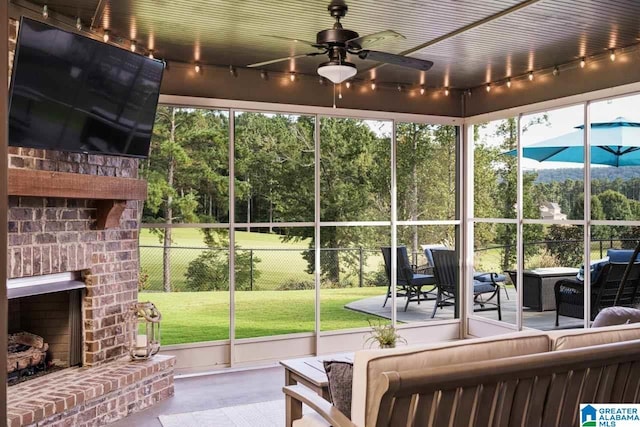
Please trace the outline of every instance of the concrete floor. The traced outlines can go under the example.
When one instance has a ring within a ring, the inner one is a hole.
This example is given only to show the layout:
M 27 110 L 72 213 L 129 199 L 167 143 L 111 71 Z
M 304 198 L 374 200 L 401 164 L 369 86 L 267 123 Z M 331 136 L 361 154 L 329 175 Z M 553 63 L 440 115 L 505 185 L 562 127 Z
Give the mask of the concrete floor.
M 157 417 L 163 415 L 199 411 L 281 399 L 284 406 L 284 397 L 282 390 L 284 383 L 284 369 L 279 366 L 271 367 L 231 372 L 227 371 L 195 377 L 176 379 L 175 384 L 175 396 L 144 411 L 132 415 L 110 425 L 112 427 L 162 427 Z
M 396 302 L 398 322 L 421 322 L 433 320 L 454 319 L 454 308 L 450 306 L 437 310 L 435 318 L 431 318 L 435 302 L 433 300 L 420 302 L 411 302 L 405 313 L 404 309 L 406 302 L 406 298 L 398 298 Z M 388 301 L 386 307 L 382 307 L 385 299 L 384 295 L 354 301 L 346 305 L 346 308 L 390 319 L 391 315 L 391 300 Z M 523 313 L 523 322 L 525 327 L 543 330 L 555 330 L 555 311 L 538 312 L 525 307 Z M 514 287 L 507 287 L 508 296 L 501 290 L 502 321 L 514 325 L 516 321 L 516 304 L 517 296 Z M 582 320 L 561 316 L 559 329 L 582 327 Z M 489 311 L 485 312 L 477 312 L 476 315 L 492 319 L 498 320 L 497 311 Z

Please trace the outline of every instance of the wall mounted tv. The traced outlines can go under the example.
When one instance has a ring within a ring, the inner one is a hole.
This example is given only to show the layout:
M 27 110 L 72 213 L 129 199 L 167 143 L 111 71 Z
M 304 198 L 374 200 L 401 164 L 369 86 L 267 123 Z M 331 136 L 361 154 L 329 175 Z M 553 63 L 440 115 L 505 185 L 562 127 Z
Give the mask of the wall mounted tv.
M 20 25 L 10 91 L 9 126 L 9 145 L 63 151 L 144 157 L 148 154 L 164 66 L 163 62 L 33 20 L 22 17 Z

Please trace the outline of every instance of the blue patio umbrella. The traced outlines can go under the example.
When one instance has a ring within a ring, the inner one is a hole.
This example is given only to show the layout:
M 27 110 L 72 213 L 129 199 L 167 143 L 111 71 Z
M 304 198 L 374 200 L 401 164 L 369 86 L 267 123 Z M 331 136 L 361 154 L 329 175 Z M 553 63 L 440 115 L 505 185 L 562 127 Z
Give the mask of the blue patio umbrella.
M 640 123 L 629 121 L 622 117 L 618 117 L 612 122 L 591 123 L 591 163 L 612 166 L 640 166 Z M 542 162 L 549 161 L 584 163 L 584 125 L 576 126 L 577 130 L 560 136 L 545 140 L 523 147 L 523 156 Z M 503 153 L 512 156 L 518 155 L 516 149 Z

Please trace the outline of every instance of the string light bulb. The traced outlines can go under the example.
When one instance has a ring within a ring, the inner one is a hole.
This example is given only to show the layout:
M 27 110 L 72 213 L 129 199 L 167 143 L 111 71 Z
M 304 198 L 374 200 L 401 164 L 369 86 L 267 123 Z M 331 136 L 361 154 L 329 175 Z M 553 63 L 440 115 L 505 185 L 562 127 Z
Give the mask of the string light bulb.
M 349 81 L 348 80 L 345 84 L 345 85 L 347 89 L 350 89 L 351 85 L 351 82 Z
M 446 86 L 444 92 L 445 96 L 449 96 L 449 88 L 447 87 Z
M 342 99 L 342 94 L 341 90 L 338 94 L 338 98 L 341 99 Z
M 201 68 L 200 64 L 196 62 L 195 66 L 194 67 L 195 72 L 199 74 L 201 72 Z
M 42 15 L 44 19 L 47 19 L 49 15 L 48 12 L 48 7 L 46 4 L 43 6 Z
M 584 57 L 583 56 L 580 60 L 580 67 L 583 68 L 585 67 L 586 63 L 586 58 Z
M 616 57 L 616 54 L 614 49 L 611 49 L 610 52 L 610 59 L 612 62 L 615 61 Z
M 560 73 L 559 67 L 557 65 L 555 68 L 554 66 L 553 73 L 552 71 L 553 76 L 558 76 Z
M 398 92 L 402 92 L 402 88 L 403 89 L 401 85 L 399 83 L 397 86 L 397 90 Z
M 229 67 L 229 72 L 232 77 L 237 77 L 238 75 L 236 68 L 231 65 Z
M 372 91 L 375 91 L 376 89 L 376 84 L 374 79 L 373 81 L 372 79 L 371 84 L 370 86 Z
M 136 42 L 135 40 L 131 40 L 130 44 L 130 48 L 131 52 L 135 52 L 136 50 Z
M 148 56 L 150 59 L 154 59 L 154 55 L 153 50 L 149 50 Z
M 325 85 L 325 81 L 323 77 L 319 77 L 319 81 L 318 79 L 320 85 L 323 86 Z
M 530 71 L 528 74 L 528 79 L 529 81 L 533 81 L 534 79 L 534 75 L 533 71 Z
M 267 71 L 265 70 L 261 70 L 261 71 L 260 75 L 262 80 L 268 80 L 269 77 Z
M 486 91 L 489 92 L 491 91 L 491 84 L 489 83 L 487 83 L 486 87 Z
M 421 86 L 420 89 L 420 95 L 424 95 L 425 94 L 425 90 L 424 86 Z
M 291 72 L 289 77 L 291 82 L 294 82 L 296 79 L 296 74 L 293 72 Z
M 512 84 L 511 79 L 509 78 L 507 78 L 506 85 L 509 88 L 511 88 Z
M 82 22 L 80 18 L 78 17 L 77 16 L 76 23 L 76 29 L 79 31 L 83 30 L 82 29 Z
M 105 29 L 103 35 L 103 40 L 105 43 L 109 41 L 110 37 L 110 31 L 107 29 Z

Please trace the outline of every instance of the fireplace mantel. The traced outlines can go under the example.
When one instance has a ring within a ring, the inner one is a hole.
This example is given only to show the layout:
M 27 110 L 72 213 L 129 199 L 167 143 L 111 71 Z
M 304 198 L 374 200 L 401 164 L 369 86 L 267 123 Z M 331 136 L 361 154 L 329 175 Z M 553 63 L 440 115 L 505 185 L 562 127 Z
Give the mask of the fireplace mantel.
M 145 180 L 138 179 L 62 172 L 57 172 L 27 169 L 8 168 L 8 195 L 20 196 L 86 199 L 98 200 L 97 209 L 97 227 L 101 229 L 117 227 L 122 213 L 128 200 L 145 200 L 147 195 L 147 184 Z

